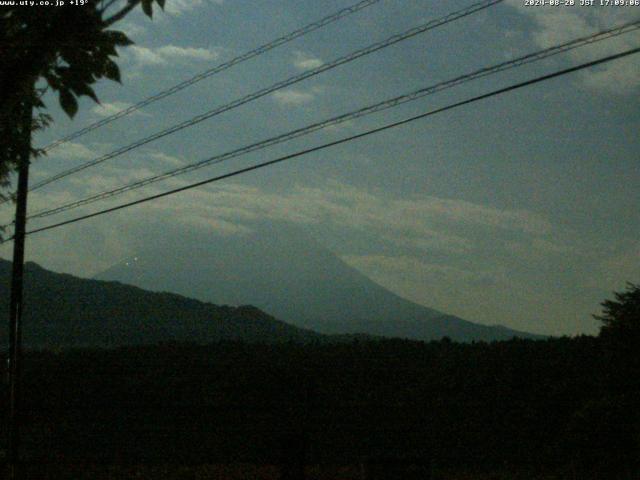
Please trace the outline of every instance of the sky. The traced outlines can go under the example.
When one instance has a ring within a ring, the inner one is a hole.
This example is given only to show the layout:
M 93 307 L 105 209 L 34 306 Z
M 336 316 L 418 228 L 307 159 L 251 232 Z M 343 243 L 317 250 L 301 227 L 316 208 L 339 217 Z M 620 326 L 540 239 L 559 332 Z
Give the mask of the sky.
M 600 303 L 630 282 L 640 282 L 640 167 L 639 126 L 640 54 L 476 103 L 247 174 L 125 210 L 30 236 L 27 243 L 27 258 L 53 270 L 89 278 L 131 254 L 139 242 L 163 242 L 182 227 L 226 235 L 245 235 L 256 222 L 265 220 L 299 227 L 348 263 L 388 289 L 408 299 L 475 322 L 552 335 L 595 334 L 599 325 L 590 315 L 600 312 Z M 31 213 L 199 160 L 485 67 L 640 17 L 640 7 L 584 6 L 528 7 L 520 0 L 507 1 L 298 83 L 33 192 L 29 199 Z M 356 2 L 347 0 L 167 0 L 166 12 L 157 11 L 152 21 L 137 11 L 118 25 L 136 44 L 119 50 L 123 85 L 104 80 L 95 87 L 101 106 L 83 98 L 76 118 L 66 119 L 51 92 L 44 98 L 55 124 L 34 138 L 39 147 L 196 74 Z M 31 184 L 167 127 L 430 20 L 471 5 L 473 1 L 419 2 L 384 0 L 357 13 L 217 75 L 49 152 L 32 165 Z M 640 45 L 639 31 L 466 84 L 387 110 L 101 202 L 28 224 L 35 228 L 335 140 L 518 82 Z M 9 221 L 12 208 L 0 206 L 0 220 Z M 9 259 L 11 246 L 3 244 L 0 255 Z

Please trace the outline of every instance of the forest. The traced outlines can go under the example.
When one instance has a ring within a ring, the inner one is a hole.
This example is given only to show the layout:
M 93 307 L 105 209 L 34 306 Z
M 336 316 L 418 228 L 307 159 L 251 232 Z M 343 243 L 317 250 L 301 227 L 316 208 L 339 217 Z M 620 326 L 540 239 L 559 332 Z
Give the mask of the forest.
M 334 344 L 315 341 L 272 344 L 238 341 L 223 341 L 207 345 L 171 342 L 151 346 L 28 352 L 24 375 L 23 449 L 28 478 L 572 478 L 632 479 L 638 470 L 640 374 L 636 336 L 604 328 L 600 336 L 492 342 L 456 343 L 446 338 L 428 343 L 393 339 L 358 339 Z M 239 476 L 205 475 L 205 465 L 245 465 Z M 307 475 L 295 477 L 296 464 Z M 248 475 L 248 467 L 259 469 Z

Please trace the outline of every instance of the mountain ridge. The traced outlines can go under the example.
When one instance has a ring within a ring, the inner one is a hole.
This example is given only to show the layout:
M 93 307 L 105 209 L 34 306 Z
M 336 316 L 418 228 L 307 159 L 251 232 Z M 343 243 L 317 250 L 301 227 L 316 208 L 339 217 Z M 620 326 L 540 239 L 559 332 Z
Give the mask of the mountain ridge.
M 129 258 L 93 277 L 104 280 L 116 280 L 154 291 L 170 291 L 216 304 L 251 304 L 289 324 L 326 334 L 348 334 L 363 333 L 376 336 L 399 337 L 425 341 L 436 340 L 446 336 L 458 341 L 490 340 L 505 340 L 513 337 L 538 338 L 543 337 L 502 326 L 481 325 L 410 301 L 386 289 L 346 263 L 312 238 L 298 230 L 277 225 L 259 225 L 249 234 L 228 236 L 196 235 L 178 236 L 167 234 L 159 242 L 145 239 L 143 248 Z
M 52 272 L 32 262 L 25 263 L 25 283 L 23 325 L 24 344 L 31 348 L 70 347 L 111 347 L 125 345 L 151 344 L 168 341 L 206 343 L 222 340 L 238 340 L 271 343 L 294 341 L 301 342 L 323 340 L 323 335 L 287 324 L 250 305 L 237 306 L 215 305 L 168 292 L 150 292 L 135 286 L 125 285 L 120 282 L 83 279 L 72 275 Z M 7 318 L 11 267 L 11 262 L 0 258 L 0 314 Z M 1 322 L 0 334 L 6 338 L 8 333 L 6 322 Z

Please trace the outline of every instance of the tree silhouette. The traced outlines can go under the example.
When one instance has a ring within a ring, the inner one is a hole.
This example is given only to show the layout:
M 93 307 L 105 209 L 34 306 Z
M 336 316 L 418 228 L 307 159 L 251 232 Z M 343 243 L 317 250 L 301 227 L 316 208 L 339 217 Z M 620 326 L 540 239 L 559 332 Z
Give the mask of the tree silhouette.
M 108 29 L 140 4 L 145 13 L 151 18 L 154 1 L 163 9 L 165 0 L 92 0 L 83 5 L 54 8 L 44 7 L 4 6 L 0 8 L 0 97 L 0 189 L 8 186 L 10 173 L 15 170 L 28 151 L 32 157 L 40 153 L 31 148 L 31 134 L 33 130 L 46 127 L 51 119 L 44 113 L 45 106 L 41 99 L 43 93 L 49 88 L 59 93 L 60 106 L 72 118 L 78 110 L 77 97 L 87 96 L 99 102 L 92 86 L 98 79 L 105 78 L 120 82 L 120 71 L 114 60 L 117 55 L 116 47 L 133 44 L 123 32 Z M 38 112 L 33 119 L 31 112 L 34 108 Z M 38 88 L 44 79 L 43 87 Z
M 606 300 L 601 303 L 604 312 L 600 315 L 593 315 L 596 319 L 602 322 L 600 337 L 607 352 L 610 364 L 610 379 L 617 379 L 614 383 L 620 385 L 623 391 L 633 390 L 640 385 L 640 357 L 639 353 L 640 349 L 640 285 L 628 283 L 626 292 L 614 292 L 615 300 Z
M 614 292 L 615 300 L 606 300 L 601 303 L 603 310 L 602 315 L 594 315 L 594 318 L 602 322 L 601 331 L 602 336 L 630 337 L 637 340 L 640 332 L 640 286 L 632 283 L 628 283 L 626 292 Z

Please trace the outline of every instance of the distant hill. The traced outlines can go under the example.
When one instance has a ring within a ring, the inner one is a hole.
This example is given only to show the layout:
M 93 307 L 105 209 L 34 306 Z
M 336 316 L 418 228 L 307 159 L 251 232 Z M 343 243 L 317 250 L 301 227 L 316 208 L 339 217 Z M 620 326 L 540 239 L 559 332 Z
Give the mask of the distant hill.
M 83 279 L 46 270 L 30 262 L 25 265 L 24 343 L 31 348 L 96 346 L 107 347 L 121 345 L 150 344 L 171 341 L 205 343 L 225 339 L 268 342 L 306 341 L 322 338 L 319 334 L 281 322 L 252 306 L 217 306 L 170 293 L 156 293 L 120 283 Z M 0 334 L 4 339 L 2 344 L 6 345 L 11 262 L 0 259 L 0 319 Z
M 331 252 L 298 230 L 280 225 L 255 225 L 252 234 L 228 236 L 197 235 L 192 233 L 173 235 L 169 232 L 156 240 L 145 241 L 145 248 L 95 277 L 99 279 L 119 281 L 154 291 L 169 291 L 218 304 L 251 304 L 291 324 L 326 334 L 348 334 L 363 333 L 371 335 L 406 338 L 429 341 L 447 336 L 458 341 L 509 339 L 513 337 L 534 338 L 538 336 L 498 326 L 480 325 L 409 301 L 387 290 L 345 263 Z

